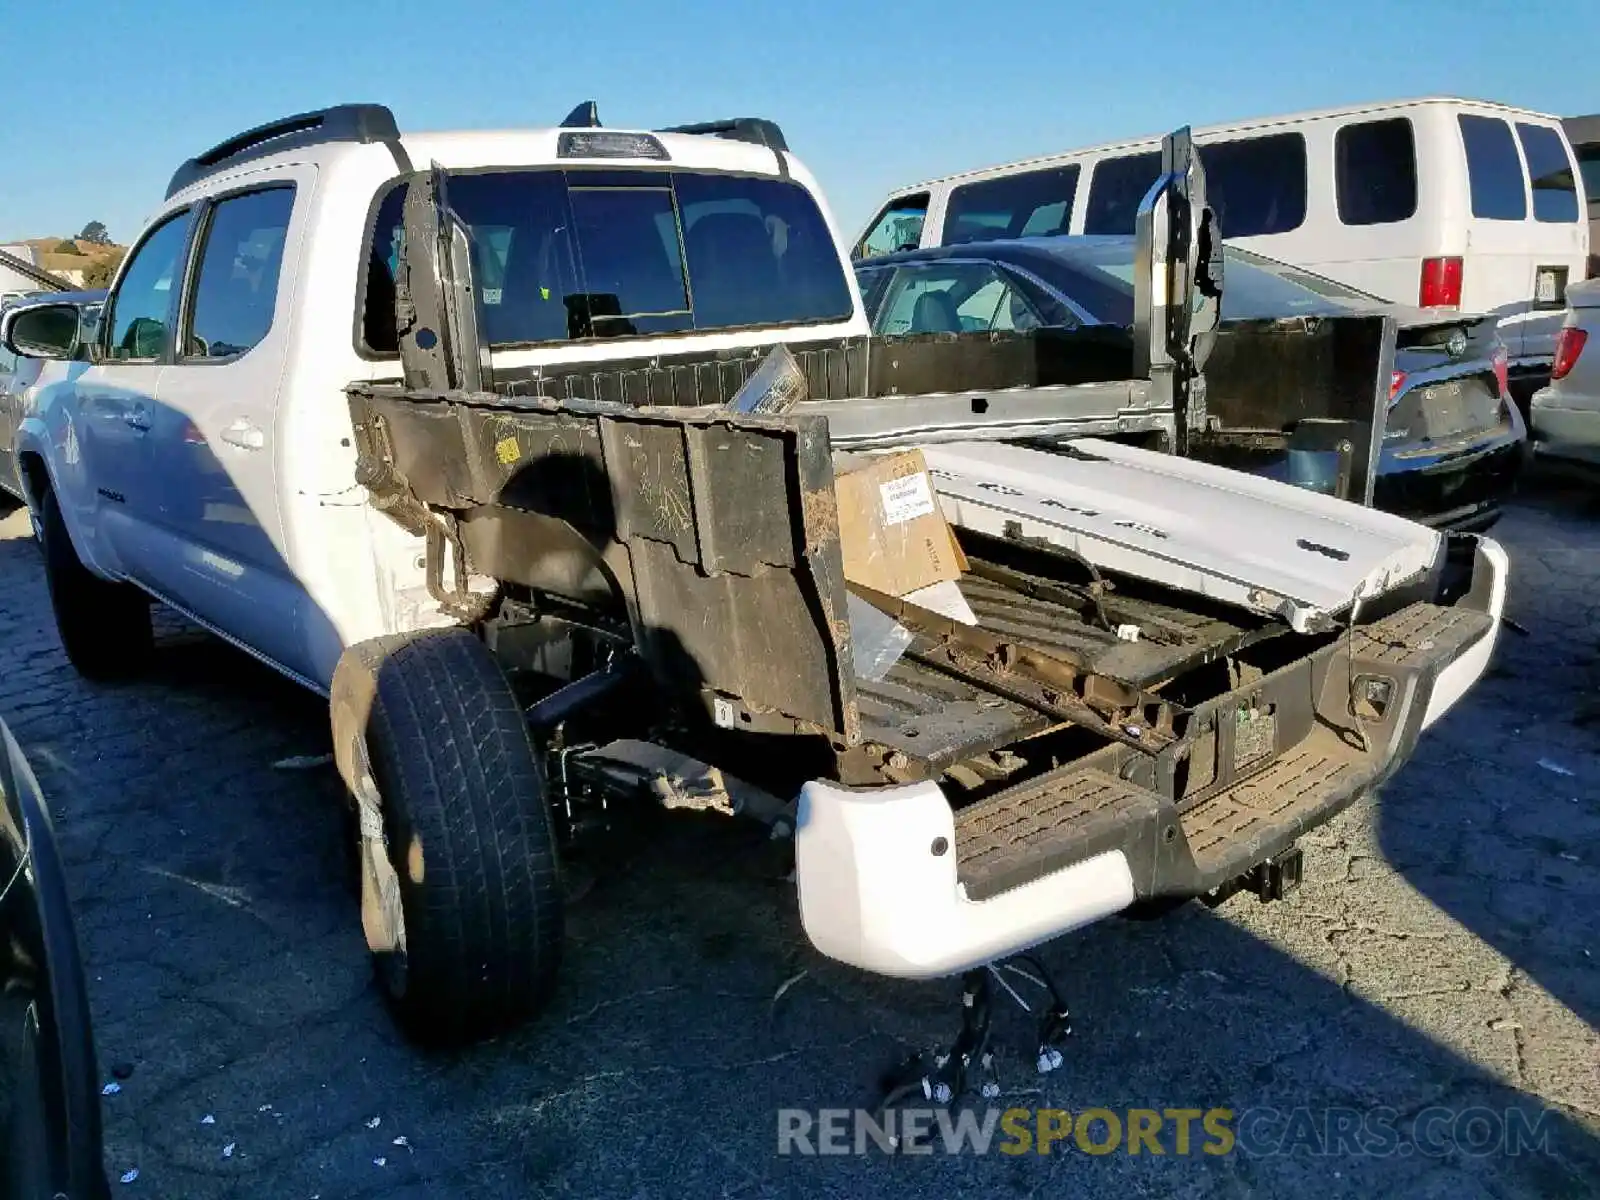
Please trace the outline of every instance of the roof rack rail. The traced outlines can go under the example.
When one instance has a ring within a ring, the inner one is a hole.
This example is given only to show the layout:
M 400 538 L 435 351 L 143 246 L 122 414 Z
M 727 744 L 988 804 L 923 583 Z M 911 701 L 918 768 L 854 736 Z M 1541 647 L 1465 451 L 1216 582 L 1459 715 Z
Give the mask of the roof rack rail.
M 347 104 L 281 118 L 236 135 L 183 163 L 172 176 L 166 194 L 168 198 L 187 186 L 226 167 L 285 150 L 320 144 L 343 142 L 367 143 L 397 140 L 401 134 L 389 107 L 372 104 Z
M 717 136 L 764 146 L 775 151 L 787 151 L 789 147 L 781 129 L 775 122 L 764 118 L 743 117 L 663 128 L 660 132 Z

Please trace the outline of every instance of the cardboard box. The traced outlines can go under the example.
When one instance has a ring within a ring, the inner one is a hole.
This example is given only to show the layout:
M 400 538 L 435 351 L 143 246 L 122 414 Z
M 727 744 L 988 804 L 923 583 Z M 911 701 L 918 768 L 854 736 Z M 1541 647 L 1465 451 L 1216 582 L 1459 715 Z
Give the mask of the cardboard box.
M 897 597 L 960 577 L 967 563 L 942 513 L 934 484 L 920 450 L 915 450 L 861 460 L 839 468 L 835 483 L 845 580 Z

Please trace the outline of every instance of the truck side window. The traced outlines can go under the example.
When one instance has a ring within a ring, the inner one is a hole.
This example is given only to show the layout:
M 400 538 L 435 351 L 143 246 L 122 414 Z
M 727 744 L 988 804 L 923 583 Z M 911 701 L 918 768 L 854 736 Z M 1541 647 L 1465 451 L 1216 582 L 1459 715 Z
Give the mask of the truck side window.
M 225 199 L 212 208 L 204 236 L 187 347 L 188 357 L 224 358 L 243 354 L 262 341 L 272 324 L 286 235 L 295 195 L 291 187 L 278 187 Z
M 399 256 L 402 232 L 402 214 L 407 188 L 403 183 L 392 186 L 380 203 L 368 252 L 362 319 L 362 340 L 369 350 L 383 355 L 398 352 L 395 277 Z
M 109 357 L 118 360 L 152 360 L 164 353 L 176 298 L 180 263 L 188 229 L 188 210 L 172 215 L 152 232 L 134 252 L 115 294 L 109 301 Z

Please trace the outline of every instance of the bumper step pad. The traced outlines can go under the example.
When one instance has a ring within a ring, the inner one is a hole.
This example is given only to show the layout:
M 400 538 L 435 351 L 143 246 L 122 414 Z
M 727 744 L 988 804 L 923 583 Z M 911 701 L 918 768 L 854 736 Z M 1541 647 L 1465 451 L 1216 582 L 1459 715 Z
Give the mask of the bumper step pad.
M 1133 829 L 1152 824 L 1159 818 L 1160 800 L 1155 794 L 1099 771 L 1078 769 L 1051 773 L 1000 793 L 957 812 L 955 820 L 958 875 L 970 899 L 981 900 L 1022 885 L 1106 850 L 1121 848 Z
M 1242 873 L 1295 840 L 1311 826 L 1313 818 L 1326 819 L 1340 799 L 1355 799 L 1363 782 L 1377 773 L 1358 752 L 1329 731 L 1320 728 L 1305 744 L 1292 748 L 1259 774 L 1205 800 L 1182 814 L 1181 824 L 1199 875 L 1208 878 Z
M 1487 613 L 1459 607 L 1445 607 L 1429 604 L 1414 604 L 1370 625 L 1357 628 L 1352 639 L 1356 660 L 1404 668 L 1415 668 L 1429 661 L 1453 661 L 1468 646 L 1491 629 L 1495 620 Z

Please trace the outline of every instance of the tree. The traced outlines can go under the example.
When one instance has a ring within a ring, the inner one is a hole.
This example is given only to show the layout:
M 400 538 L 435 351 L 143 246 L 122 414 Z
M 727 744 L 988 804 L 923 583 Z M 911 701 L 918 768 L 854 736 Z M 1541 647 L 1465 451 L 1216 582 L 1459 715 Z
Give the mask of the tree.
M 92 261 L 83 271 L 83 288 L 88 289 L 108 288 L 123 256 L 121 253 L 115 253 Z
M 90 220 L 78 236 L 80 240 L 97 245 L 111 245 L 111 240 L 104 224 L 96 220 Z
M 80 255 L 82 252 L 74 241 L 63 239 L 53 247 L 52 252 L 58 254 Z

